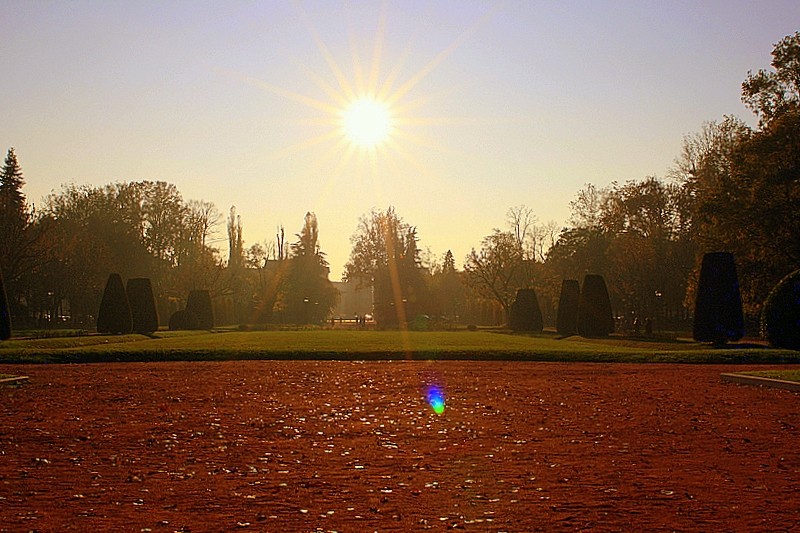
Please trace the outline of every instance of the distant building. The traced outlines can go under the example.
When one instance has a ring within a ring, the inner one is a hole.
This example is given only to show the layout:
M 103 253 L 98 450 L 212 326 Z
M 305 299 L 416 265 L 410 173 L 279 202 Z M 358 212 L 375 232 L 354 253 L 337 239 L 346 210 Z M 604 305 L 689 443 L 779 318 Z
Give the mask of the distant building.
M 373 313 L 373 291 L 372 287 L 366 286 L 359 287 L 359 284 L 355 282 L 339 282 L 333 281 L 333 285 L 339 292 L 340 297 L 337 305 L 333 310 L 331 316 L 338 318 L 351 318 L 356 315 L 362 316 Z

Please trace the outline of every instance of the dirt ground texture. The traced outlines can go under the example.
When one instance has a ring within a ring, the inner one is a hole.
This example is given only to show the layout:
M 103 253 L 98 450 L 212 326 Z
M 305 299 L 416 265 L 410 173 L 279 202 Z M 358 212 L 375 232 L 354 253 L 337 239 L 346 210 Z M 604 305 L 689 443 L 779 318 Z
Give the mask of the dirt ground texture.
M 245 361 L 21 366 L 0 366 L 0 373 L 29 375 L 30 382 L 18 387 L 0 386 L 0 531 L 344 531 L 800 531 L 800 394 L 720 382 L 720 373 L 745 368 L 713 366 L 478 362 L 339 362 Z M 439 385 L 447 398 L 444 412 L 437 415 L 425 399 L 428 385 Z

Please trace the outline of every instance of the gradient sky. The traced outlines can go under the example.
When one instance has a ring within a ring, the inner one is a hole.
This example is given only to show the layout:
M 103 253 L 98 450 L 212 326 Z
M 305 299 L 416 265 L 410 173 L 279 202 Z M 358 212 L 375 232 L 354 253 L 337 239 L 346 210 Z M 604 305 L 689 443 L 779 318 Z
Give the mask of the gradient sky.
M 682 136 L 700 130 L 702 123 L 731 113 L 753 124 L 752 114 L 740 103 L 740 86 L 749 71 L 768 67 L 773 44 L 800 28 L 800 4 L 796 0 L 718 1 L 392 1 L 388 2 L 290 1 L 61 1 L 11 0 L 3 3 L 4 28 L 0 35 L 0 150 L 14 146 L 25 174 L 27 198 L 35 204 L 64 183 L 102 185 L 116 181 L 159 180 L 175 183 L 185 198 L 212 201 L 224 216 L 233 204 L 242 217 L 245 246 L 273 238 L 276 226 L 282 223 L 293 240 L 307 210 L 318 214 L 321 244 L 337 280 L 350 251 L 350 239 L 362 214 L 392 205 L 406 221 L 417 227 L 421 246 L 439 256 L 450 248 L 459 262 L 495 227 L 504 227 L 507 208 L 525 203 L 543 221 L 567 222 L 570 201 L 585 182 L 600 186 L 653 175 L 663 177 L 680 151 Z M 371 79 L 397 97 L 394 141 L 372 155 L 350 149 L 335 131 L 337 96 L 369 86 Z

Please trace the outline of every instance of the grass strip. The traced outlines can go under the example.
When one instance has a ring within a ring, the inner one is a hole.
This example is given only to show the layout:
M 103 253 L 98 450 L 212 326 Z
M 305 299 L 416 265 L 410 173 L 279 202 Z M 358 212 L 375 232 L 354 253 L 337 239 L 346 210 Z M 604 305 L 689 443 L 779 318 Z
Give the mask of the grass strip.
M 489 331 L 406 332 L 394 331 L 306 330 L 294 331 L 159 332 L 152 336 L 136 335 L 85 335 L 74 337 L 14 339 L 0 343 L 0 363 L 79 363 L 129 361 L 176 361 L 197 360 L 208 361 L 262 359 L 291 360 L 468 360 L 664 363 L 731 364 L 800 364 L 800 352 L 773 349 L 747 344 L 716 348 L 684 340 L 623 338 L 587 339 L 580 337 L 558 338 L 552 334 L 518 335 Z
M 740 374 L 779 380 L 796 382 L 800 383 L 800 370 L 794 369 L 789 369 L 785 370 L 775 370 L 755 371 L 741 372 Z

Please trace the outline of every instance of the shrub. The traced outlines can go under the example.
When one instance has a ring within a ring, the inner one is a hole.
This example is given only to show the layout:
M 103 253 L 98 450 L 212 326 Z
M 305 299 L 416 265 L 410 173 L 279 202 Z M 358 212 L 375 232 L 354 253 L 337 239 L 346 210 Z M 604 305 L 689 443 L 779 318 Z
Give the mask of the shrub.
M 614 331 L 614 320 L 607 287 L 603 276 L 594 274 L 587 274 L 584 278 L 582 289 L 579 297 L 577 328 L 579 334 L 585 337 L 605 337 Z
M 765 303 L 761 319 L 761 333 L 771 346 L 796 350 L 800 350 L 800 269 L 783 278 L 770 293 Z
M 112 334 L 123 334 L 132 332 L 132 320 L 130 307 L 121 276 L 116 273 L 110 274 L 105 287 L 98 313 L 97 324 L 97 333 Z
M 516 295 L 515 301 L 512 303 L 509 314 L 509 326 L 512 331 L 541 332 L 543 328 L 543 322 L 542 315 L 535 290 L 531 288 L 526 289 L 518 289 Z
M 194 314 L 197 319 L 197 329 L 212 329 L 214 326 L 214 318 L 212 304 L 210 294 L 208 290 L 193 290 L 189 292 L 187 300 L 186 311 Z
M 158 316 L 150 278 L 132 278 L 128 280 L 126 287 L 126 292 L 130 306 L 132 319 L 132 331 L 144 334 L 151 334 L 158 330 Z
M 186 310 L 180 310 L 172 314 L 169 320 L 169 324 L 168 326 L 171 331 L 182 330 L 193 330 L 200 329 L 198 324 L 199 324 L 197 317 L 194 313 Z
M 729 340 L 740 340 L 744 335 L 744 321 L 741 298 L 734 259 L 732 254 L 725 252 L 706 253 L 703 257 L 695 304 L 693 336 L 697 342 L 711 342 L 717 345 L 725 344 Z
M 2 273 L 0 273 L 0 340 L 5 340 L 11 337 L 11 319 L 9 306 L 3 280 Z
M 557 330 L 558 334 L 564 337 L 574 335 L 578 332 L 578 321 L 580 294 L 580 288 L 578 280 L 563 280 L 562 283 L 557 314 Z
M 409 329 L 413 331 L 429 331 L 431 328 L 431 320 L 429 316 L 424 314 L 420 314 L 415 316 L 409 324 Z

